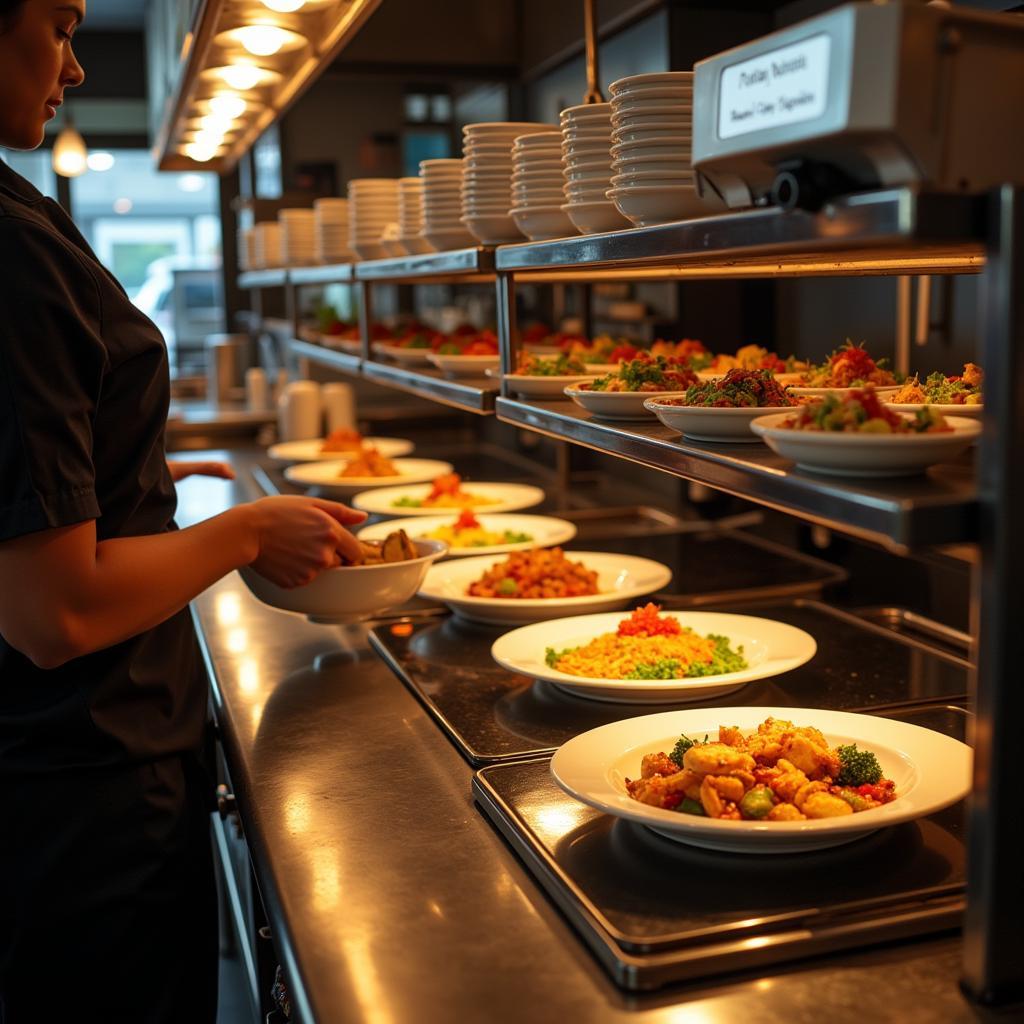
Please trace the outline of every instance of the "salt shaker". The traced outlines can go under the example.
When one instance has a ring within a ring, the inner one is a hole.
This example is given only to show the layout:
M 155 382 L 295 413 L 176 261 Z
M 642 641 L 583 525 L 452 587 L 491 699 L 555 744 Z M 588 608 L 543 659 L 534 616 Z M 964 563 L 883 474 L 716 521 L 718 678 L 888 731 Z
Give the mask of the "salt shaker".
M 289 441 L 313 439 L 321 436 L 321 409 L 319 385 L 312 381 L 302 380 L 290 382 L 286 385 L 278 402 L 278 428 L 280 440 Z
M 326 430 L 328 434 L 337 429 L 354 429 L 356 424 L 355 401 L 353 388 L 349 384 L 342 382 L 331 382 L 322 385 L 321 390 L 322 405 L 326 420 Z

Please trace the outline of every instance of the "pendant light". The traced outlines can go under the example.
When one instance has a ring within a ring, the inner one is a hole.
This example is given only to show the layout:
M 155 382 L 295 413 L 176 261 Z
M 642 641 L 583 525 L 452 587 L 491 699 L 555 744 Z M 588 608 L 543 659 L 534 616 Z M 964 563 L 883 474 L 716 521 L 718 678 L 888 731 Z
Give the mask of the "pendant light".
M 52 153 L 52 165 L 55 172 L 64 177 L 71 178 L 79 176 L 87 170 L 87 149 L 84 139 L 74 126 L 73 120 L 68 116 L 55 141 Z

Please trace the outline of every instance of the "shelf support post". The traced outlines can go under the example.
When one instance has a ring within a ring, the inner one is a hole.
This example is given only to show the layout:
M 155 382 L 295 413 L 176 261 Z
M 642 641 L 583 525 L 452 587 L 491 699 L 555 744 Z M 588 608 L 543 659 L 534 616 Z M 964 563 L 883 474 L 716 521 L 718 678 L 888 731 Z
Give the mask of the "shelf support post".
M 969 805 L 967 906 L 964 935 L 963 987 L 976 1001 L 991 1005 L 1008 1003 L 1024 995 L 1024 961 L 1021 954 L 1021 922 L 1024 917 L 1024 870 L 1020 864 L 1024 843 L 1024 816 L 1017 795 L 1024 702 L 1019 653 L 1021 625 L 1024 620 L 1024 542 L 1020 533 L 1024 517 L 1024 265 L 1024 189 L 1006 186 L 991 195 L 985 268 L 981 279 L 982 363 L 986 374 L 983 436 L 978 455 L 978 483 L 982 567 L 976 572 L 972 606 L 977 647 L 974 783 Z
M 515 284 L 512 274 L 507 272 L 497 272 L 496 277 L 496 310 L 499 344 L 501 380 L 500 385 L 500 395 L 507 398 L 509 392 L 506 375 L 512 373 L 518 362 L 519 337 L 517 327 Z

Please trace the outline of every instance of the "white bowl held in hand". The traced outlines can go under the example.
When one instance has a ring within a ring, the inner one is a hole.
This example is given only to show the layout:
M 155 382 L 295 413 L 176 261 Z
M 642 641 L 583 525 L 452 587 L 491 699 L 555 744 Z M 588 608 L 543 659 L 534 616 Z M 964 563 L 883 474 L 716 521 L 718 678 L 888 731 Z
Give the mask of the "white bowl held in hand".
M 790 854 L 840 845 L 861 838 L 876 830 L 931 815 L 965 798 L 971 787 L 973 757 L 969 746 L 927 728 L 876 716 L 805 708 L 724 707 L 665 712 L 611 723 L 574 737 L 557 751 L 551 761 L 552 777 L 563 790 L 582 802 L 614 816 L 637 822 L 672 840 L 714 850 L 751 854 Z M 625 788 L 625 778 L 639 778 L 642 755 L 671 748 L 682 734 L 692 737 L 715 736 L 723 723 L 750 734 L 769 716 L 820 730 L 832 746 L 853 743 L 876 754 L 885 776 L 896 783 L 896 799 L 877 808 L 839 817 L 790 821 L 720 820 L 649 806 L 631 798 Z
M 562 617 L 567 614 L 615 610 L 664 587 L 671 581 L 672 571 L 662 564 L 648 559 L 625 555 L 575 551 L 567 553 L 567 559 L 580 562 L 598 574 L 598 594 L 578 597 L 520 599 L 473 597 L 468 594 L 469 587 L 499 561 L 492 556 L 482 556 L 443 563 L 435 567 L 438 571 L 428 573 L 420 590 L 420 596 L 447 604 L 458 616 L 479 622 L 504 624 L 531 622 Z
M 290 589 L 281 588 L 255 571 L 251 566 L 243 567 L 238 571 L 251 592 L 261 601 L 276 608 L 305 615 L 318 621 L 354 621 L 378 615 L 411 599 L 419 588 L 431 563 L 445 554 L 448 545 L 438 541 L 413 541 L 419 556 L 412 560 L 375 565 L 342 567 L 324 570 L 308 585 Z

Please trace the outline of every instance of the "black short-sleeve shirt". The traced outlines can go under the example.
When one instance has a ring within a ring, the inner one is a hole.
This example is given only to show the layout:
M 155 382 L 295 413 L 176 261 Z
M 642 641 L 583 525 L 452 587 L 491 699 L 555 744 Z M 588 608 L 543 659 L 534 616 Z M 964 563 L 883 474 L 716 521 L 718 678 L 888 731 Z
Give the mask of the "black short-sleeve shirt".
M 164 434 L 169 396 L 167 350 L 156 326 L 132 304 L 115 278 L 102 266 L 65 212 L 0 161 L 0 542 L 42 530 L 95 520 L 98 540 L 156 534 L 175 529 L 176 494 L 164 457 Z M 0 635 L 0 774 L 33 773 L 151 759 L 199 748 L 207 708 L 194 635 L 187 608 L 154 628 L 121 643 L 48 670 L 39 669 Z M 20 581 L 0 578 L 0 587 L 18 587 Z

